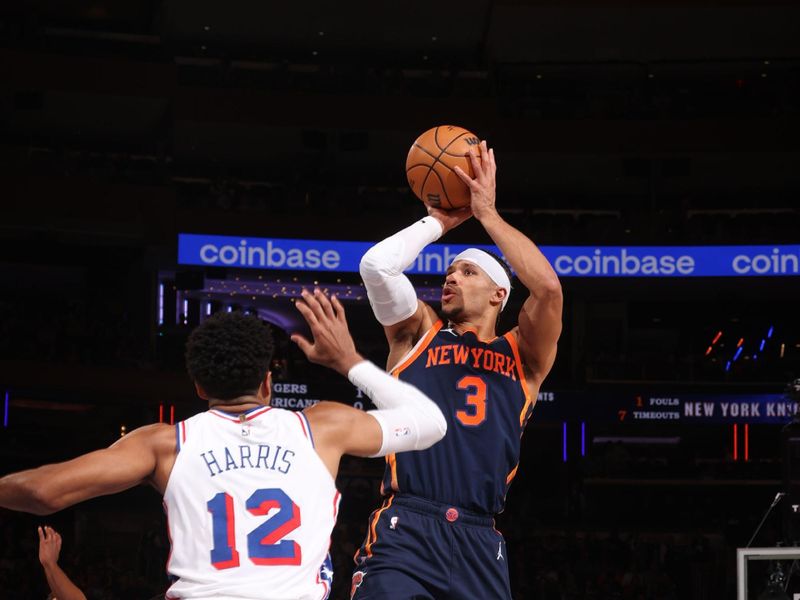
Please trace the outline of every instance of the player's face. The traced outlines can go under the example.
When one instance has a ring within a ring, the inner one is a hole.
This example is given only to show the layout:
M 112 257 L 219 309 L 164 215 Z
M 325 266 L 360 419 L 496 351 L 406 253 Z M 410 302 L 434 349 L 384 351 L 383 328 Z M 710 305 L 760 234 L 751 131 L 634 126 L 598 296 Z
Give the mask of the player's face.
M 443 316 L 451 320 L 458 320 L 478 317 L 491 309 L 490 300 L 494 295 L 498 287 L 481 268 L 468 261 L 457 261 L 448 269 L 443 287 L 441 300 Z

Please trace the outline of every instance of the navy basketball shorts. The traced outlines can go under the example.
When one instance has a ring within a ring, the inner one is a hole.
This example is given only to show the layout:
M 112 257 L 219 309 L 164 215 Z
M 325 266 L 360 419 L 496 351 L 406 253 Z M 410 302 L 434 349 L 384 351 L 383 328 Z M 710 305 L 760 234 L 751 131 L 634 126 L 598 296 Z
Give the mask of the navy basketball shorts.
M 508 560 L 504 538 L 494 527 L 494 518 L 412 496 L 396 495 L 385 499 L 383 505 L 371 514 L 367 538 L 355 557 L 356 565 L 352 580 L 351 599 L 359 600 L 511 600 Z

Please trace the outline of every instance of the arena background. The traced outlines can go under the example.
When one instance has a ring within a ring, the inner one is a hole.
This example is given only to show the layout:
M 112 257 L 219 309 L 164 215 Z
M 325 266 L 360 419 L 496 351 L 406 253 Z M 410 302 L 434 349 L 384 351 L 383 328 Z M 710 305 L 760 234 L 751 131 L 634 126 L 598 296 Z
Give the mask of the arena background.
M 800 165 L 800 5 L 790 0 L 619 1 L 539 0 L 291 2 L 151 0 L 69 0 L 7 3 L 0 7 L 0 143 L 3 209 L 0 225 L 0 397 L 3 404 L 0 473 L 68 458 L 108 444 L 140 424 L 184 418 L 203 408 L 182 368 L 185 335 L 206 313 L 231 308 L 256 312 L 276 325 L 275 396 L 295 408 L 322 397 L 360 403 L 350 384 L 306 363 L 286 336 L 297 324 L 290 299 L 300 286 L 316 284 L 343 292 L 358 345 L 375 361 L 385 361 L 385 342 L 354 273 L 186 265 L 178 262 L 178 235 L 186 233 L 240 237 L 374 242 L 424 214 L 405 182 L 404 157 L 414 137 L 435 124 L 461 124 L 489 141 L 498 160 L 498 205 L 504 217 L 541 245 L 603 247 L 760 245 L 798 256 Z M 745 544 L 797 465 L 781 435 L 792 414 L 784 386 L 800 374 L 797 268 L 777 277 L 562 277 L 566 309 L 558 358 L 523 440 L 522 464 L 497 525 L 509 539 L 512 586 L 517 599 L 716 600 L 735 596 L 735 549 Z M 0 597 L 43 600 L 48 591 L 37 560 L 35 526 L 46 521 L 64 533 L 62 565 L 92 599 L 145 599 L 165 589 L 166 536 L 160 498 L 145 488 L 80 505 L 44 519 L 0 511 Z M 381 460 L 346 460 L 338 483 L 345 496 L 333 543 L 336 599 L 347 597 L 352 555 L 364 536 L 368 512 L 376 505 Z M 795 540 L 788 496 L 770 514 L 753 545 L 770 546 Z M 489 244 L 476 223 L 466 223 L 443 242 Z M 771 564 L 752 565 L 751 598 L 763 592 Z M 416 284 L 434 296 L 440 280 L 436 275 L 413 275 Z M 505 314 L 511 320 L 522 302 L 518 292 Z M 794 575 L 788 591 L 800 591 L 800 576 Z

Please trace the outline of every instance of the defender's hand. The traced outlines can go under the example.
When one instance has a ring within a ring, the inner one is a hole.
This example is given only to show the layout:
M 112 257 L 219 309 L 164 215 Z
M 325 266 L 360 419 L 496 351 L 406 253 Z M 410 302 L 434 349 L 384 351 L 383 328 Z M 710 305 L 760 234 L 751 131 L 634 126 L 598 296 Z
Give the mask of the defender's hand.
M 40 526 L 37 528 L 39 537 L 39 559 L 42 566 L 51 566 L 57 564 L 60 552 L 62 541 L 60 534 L 48 526 L 42 527 Z
M 471 211 L 480 222 L 485 218 L 497 215 L 495 205 L 496 195 L 495 191 L 496 185 L 496 165 L 493 150 L 488 148 L 485 140 L 480 143 L 480 158 L 472 148 L 470 148 L 470 158 L 475 178 L 471 178 L 458 166 L 454 167 L 454 171 L 470 189 L 471 197 Z
M 304 289 L 302 293 L 302 300 L 298 300 L 295 304 L 311 328 L 313 342 L 309 342 L 305 337 L 299 334 L 293 334 L 290 339 L 297 344 L 311 362 L 331 368 L 344 375 L 356 364 L 364 359 L 356 350 L 352 337 L 348 329 L 344 308 L 341 303 L 335 296 L 331 299 L 317 288 L 313 294 Z

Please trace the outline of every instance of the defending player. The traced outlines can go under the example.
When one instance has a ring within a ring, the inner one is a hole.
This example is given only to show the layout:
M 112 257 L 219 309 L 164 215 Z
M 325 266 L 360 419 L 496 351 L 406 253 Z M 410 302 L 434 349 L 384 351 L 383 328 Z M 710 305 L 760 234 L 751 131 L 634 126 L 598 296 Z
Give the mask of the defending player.
M 561 329 L 562 293 L 556 273 L 532 241 L 501 218 L 495 208 L 495 154 L 481 143 L 481 158 L 472 153 L 474 180 L 459 169 L 456 173 L 470 186 L 471 206 L 457 211 L 429 210 L 430 215 L 372 247 L 362 259 L 361 271 L 375 315 L 384 328 L 389 344 L 388 368 L 397 377 L 424 390 L 440 406 L 448 422 L 448 434 L 442 442 L 423 452 L 388 456 L 382 490 L 386 500 L 372 515 L 366 540 L 357 554 L 351 595 L 358 600 L 510 598 L 505 545 L 501 534 L 493 528 L 493 516 L 502 510 L 506 493 L 518 467 L 521 434 L 530 416 L 541 383 L 553 365 Z M 521 308 L 518 326 L 498 338 L 494 329 L 511 291 L 510 273 L 500 259 L 479 249 L 468 249 L 457 256 L 447 270 L 442 293 L 442 321 L 428 304 L 418 300 L 411 283 L 403 274 L 425 246 L 474 214 L 504 255 L 530 294 Z
M 218 600 L 317 600 L 329 596 L 331 571 L 327 553 L 340 497 L 334 485 L 341 454 L 372 456 L 429 447 L 446 433 L 445 419 L 434 403 L 411 385 L 397 381 L 358 354 L 348 330 L 342 305 L 316 290 L 313 295 L 305 291 L 297 306 L 311 327 L 313 343 L 296 334 L 292 338 L 312 361 L 338 371 L 364 390 L 379 409 L 366 413 L 340 404 L 323 402 L 300 413 L 269 407 L 271 384 L 269 369 L 273 346 L 269 328 L 258 318 L 237 313 L 218 313 L 193 330 L 187 345 L 187 368 L 200 397 L 208 401 L 208 410 L 175 425 L 155 424 L 136 429 L 109 447 L 66 462 L 9 475 L 0 479 L 0 507 L 46 515 L 92 497 L 118 492 L 144 482 L 151 485 L 163 495 L 173 547 L 167 570 L 175 581 L 168 592 L 167 599 L 214 598 Z

